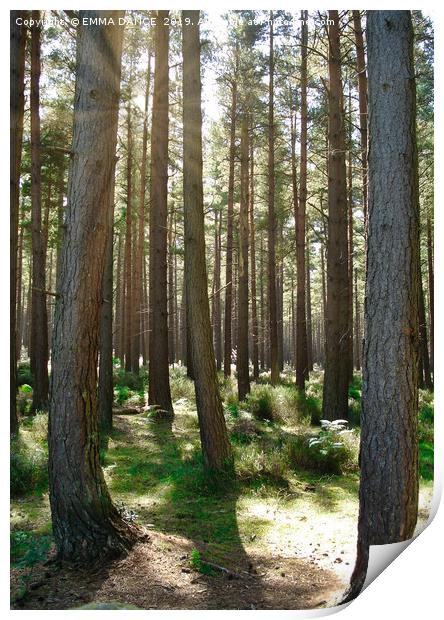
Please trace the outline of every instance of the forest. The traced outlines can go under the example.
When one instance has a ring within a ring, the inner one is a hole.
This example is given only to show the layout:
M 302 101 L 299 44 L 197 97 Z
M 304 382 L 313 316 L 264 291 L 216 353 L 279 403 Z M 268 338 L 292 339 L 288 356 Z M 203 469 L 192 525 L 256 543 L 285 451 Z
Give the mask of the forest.
M 434 37 L 431 17 L 422 11 L 238 11 L 35 10 L 10 12 L 10 514 L 11 608 L 18 609 L 308 609 L 329 607 L 353 600 L 364 585 L 371 546 L 406 541 L 426 527 L 433 490 L 434 454 L 434 224 L 433 205 Z

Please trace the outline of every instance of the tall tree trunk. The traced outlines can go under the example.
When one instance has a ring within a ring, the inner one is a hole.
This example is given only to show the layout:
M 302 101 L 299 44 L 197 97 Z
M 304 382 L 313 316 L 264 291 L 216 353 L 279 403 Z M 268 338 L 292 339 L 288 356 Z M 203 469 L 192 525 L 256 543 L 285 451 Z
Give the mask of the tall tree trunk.
M 169 214 L 168 235 L 168 347 L 169 363 L 174 364 L 175 357 L 174 336 L 174 320 L 175 316 L 174 309 L 174 254 L 173 249 L 174 243 L 173 239 L 174 219 L 174 204 L 173 204 Z
M 369 89 L 369 130 L 371 145 L 369 152 L 369 208 L 365 313 L 364 366 L 362 402 L 360 507 L 358 531 L 358 554 L 347 599 L 351 599 L 359 593 L 365 579 L 370 546 L 399 542 L 411 538 L 417 521 L 418 501 L 418 468 L 417 441 L 418 373 L 419 229 L 417 159 L 415 127 L 415 88 L 413 58 L 413 31 L 409 11 L 369 11 L 367 21 Z
M 47 408 L 49 387 L 48 376 L 48 343 L 46 293 L 45 248 L 42 226 L 41 199 L 41 165 L 40 142 L 40 74 L 41 70 L 40 53 L 40 26 L 34 25 L 31 30 L 32 49 L 31 54 L 31 95 L 30 99 L 31 115 L 31 196 L 32 212 L 31 216 L 32 248 L 33 259 L 32 264 L 31 341 L 31 368 L 34 378 L 34 383 L 32 407 L 33 412 Z M 40 18 L 40 11 L 32 11 L 32 18 L 36 25 Z
M 127 187 L 126 206 L 126 225 L 125 248 L 124 274 L 125 288 L 125 303 L 124 307 L 125 333 L 124 350 L 125 370 L 129 372 L 134 370 L 134 365 L 135 361 L 132 356 L 133 351 L 132 347 L 134 335 L 133 326 L 134 328 L 133 317 L 134 312 L 133 303 L 133 270 L 132 266 L 133 252 L 133 197 L 133 182 L 132 178 L 133 174 L 133 154 L 132 133 L 131 94 L 132 67 L 130 73 L 130 87 L 127 108 L 127 151 L 126 174 Z
M 419 291 L 419 328 L 420 350 L 420 363 L 422 370 L 422 372 L 419 377 L 419 387 L 428 389 L 429 390 L 433 390 L 433 384 L 431 376 L 430 361 L 428 349 L 427 328 L 426 321 L 424 297 L 421 272 L 420 274 Z
M 143 283 L 144 246 L 145 238 L 145 204 L 146 200 L 147 166 L 148 124 L 148 108 L 150 92 L 151 70 L 151 53 L 149 50 L 145 90 L 144 112 L 143 123 L 142 148 L 142 153 L 140 173 L 140 183 L 138 217 L 138 231 L 136 257 L 134 274 L 133 291 L 133 297 L 134 303 L 133 316 L 135 333 L 133 333 L 131 358 L 134 366 L 133 370 L 139 372 L 139 359 L 141 351 L 143 338 L 142 319 Z
M 265 314 L 264 291 L 264 264 L 263 255 L 264 251 L 263 246 L 263 232 L 261 232 L 260 237 L 260 259 L 259 263 L 260 273 L 259 283 L 260 289 L 260 332 L 259 351 L 260 367 L 262 371 L 265 367 L 265 339 L 266 327 Z
M 275 202 L 275 155 L 274 151 L 275 147 L 274 128 L 274 42 L 273 19 L 273 12 L 270 10 L 269 43 L 269 81 L 268 104 L 268 303 L 269 325 L 269 341 L 271 376 L 271 383 L 276 384 L 279 380 L 278 338 L 277 317 L 276 272 L 276 225 Z
M 151 145 L 151 190 L 150 223 L 149 300 L 150 306 L 149 319 L 150 323 L 149 358 L 149 404 L 158 406 L 168 416 L 173 415 L 169 378 L 167 287 L 167 223 L 168 213 L 167 200 L 168 178 L 168 117 L 169 83 L 168 70 L 169 26 L 164 23 L 170 11 L 158 11 L 155 32 L 155 65 Z
M 18 422 L 16 406 L 17 380 L 16 324 L 17 310 L 17 250 L 18 242 L 19 190 L 23 129 L 24 103 L 24 82 L 26 31 L 25 27 L 17 25 L 16 21 L 19 17 L 23 17 L 23 11 L 10 11 L 10 18 L 10 271 L 10 408 L 10 433 L 15 436 L 18 432 Z
M 296 372 L 296 385 L 301 390 L 305 390 L 305 381 L 308 375 L 306 308 L 305 288 L 306 284 L 305 253 L 305 244 L 307 181 L 307 52 L 308 38 L 307 11 L 301 11 L 301 18 L 301 106 L 300 163 L 300 182 L 299 201 L 297 213 L 296 230 L 297 267 L 296 327 L 297 331 Z
M 113 399 L 113 348 L 112 344 L 113 326 L 112 314 L 113 302 L 113 227 L 114 205 L 114 178 L 112 181 L 112 189 L 110 197 L 111 203 L 109 210 L 110 215 L 108 224 L 109 228 L 106 246 L 105 261 L 105 266 L 102 284 L 102 298 L 100 318 L 99 343 L 99 378 L 98 387 L 99 427 L 102 440 L 111 431 L 113 419 L 112 413 Z
M 348 277 L 349 293 L 348 297 L 349 303 L 349 328 L 348 332 L 349 340 L 349 381 L 353 381 L 353 275 L 354 271 L 353 262 L 354 249 L 353 236 L 353 167 L 352 148 L 353 144 L 352 139 L 352 110 L 351 83 L 349 80 L 348 105 L 349 122 L 348 135 L 348 155 L 347 174 L 348 214 Z
M 347 205 L 347 198 L 345 152 L 345 136 L 343 120 L 343 102 L 341 72 L 340 34 L 338 11 L 329 11 L 330 24 L 329 29 L 329 147 L 328 200 L 327 281 L 326 334 L 326 356 L 323 392 L 323 418 L 329 420 L 348 418 L 349 341 L 349 311 Z
M 222 367 L 222 344 L 221 321 L 221 236 L 221 230 L 222 214 L 220 210 L 215 209 L 215 251 L 214 274 L 213 312 L 213 323 L 214 341 L 216 361 L 216 365 L 218 372 Z
M 227 213 L 226 263 L 224 331 L 224 374 L 226 378 L 231 375 L 232 347 L 232 311 L 233 289 L 233 228 L 234 206 L 234 178 L 236 123 L 237 95 L 238 53 L 238 49 L 236 46 L 235 59 L 235 72 L 232 82 L 232 95 L 231 108 L 230 131 L 229 162 L 228 198 Z
M 307 330 L 307 357 L 308 371 L 313 371 L 313 345 L 312 322 L 311 290 L 310 256 L 310 249 L 309 242 L 307 241 L 306 264 L 306 314 L 307 320 L 306 324 Z
M 118 235 L 117 252 L 116 277 L 115 298 L 115 311 L 114 330 L 113 334 L 114 338 L 114 351 L 115 355 L 120 361 L 120 366 L 122 366 L 122 357 L 123 353 L 121 348 L 122 336 L 121 338 L 122 328 L 122 314 L 121 316 L 122 309 L 121 298 L 122 296 L 121 289 L 123 285 L 121 281 L 122 263 L 122 232 L 120 231 L 116 234 Z
M 24 306 L 22 281 L 23 277 L 23 261 L 24 239 L 24 222 L 25 212 L 24 207 L 22 204 L 19 229 L 17 265 L 16 272 L 16 287 L 15 291 L 16 299 L 16 323 L 15 334 L 16 348 L 15 350 L 16 362 L 20 360 L 22 341 L 23 313 L 23 304 Z M 11 264 L 12 270 L 14 270 L 14 266 Z M 11 370 L 16 373 L 13 368 Z
M 430 360 L 431 372 L 434 373 L 434 276 L 433 253 L 433 242 L 431 221 L 429 215 L 427 218 L 427 248 L 428 270 L 428 281 L 429 303 L 429 314 L 430 336 Z
M 355 345 L 356 369 L 360 371 L 361 365 L 361 340 L 360 317 L 360 308 L 358 291 L 357 270 L 355 267 L 354 274 L 354 278 L 355 284 L 354 288 L 355 294 Z
M 203 199 L 202 162 L 202 131 L 201 96 L 199 21 L 199 11 L 183 11 L 184 23 L 189 17 L 190 25 L 183 26 L 182 32 L 183 52 L 183 126 L 184 205 L 185 271 L 187 291 L 187 316 L 195 379 L 196 400 L 199 422 L 204 464 L 207 469 L 221 470 L 230 466 L 232 461 L 231 452 L 218 386 L 211 330 L 207 284 Z
M 237 345 L 237 376 L 239 401 L 243 401 L 250 390 L 249 370 L 248 323 L 248 287 L 249 281 L 248 277 L 249 231 L 248 222 L 249 200 L 249 151 L 248 118 L 244 110 L 241 126 L 241 189 L 239 223 L 239 268 L 238 291 L 238 317 L 237 326 L 238 332 Z
M 251 136 L 250 145 L 250 193 L 249 216 L 250 241 L 251 279 L 251 324 L 252 346 L 253 377 L 256 381 L 259 377 L 259 354 L 258 341 L 259 337 L 258 330 L 257 299 L 256 268 L 256 248 L 255 229 L 254 206 L 254 155 L 253 140 Z
M 356 65 L 358 76 L 358 95 L 359 99 L 360 127 L 362 167 L 363 202 L 364 218 L 364 230 L 367 231 L 367 145 L 368 123 L 367 100 L 367 81 L 363 35 L 361 24 L 360 10 L 352 10 L 355 36 L 356 54 Z
M 111 500 L 99 462 L 97 374 L 99 323 L 106 249 L 109 232 L 108 222 L 114 173 L 118 116 L 122 26 L 82 25 L 83 18 L 112 18 L 116 21 L 124 15 L 124 11 L 79 11 L 80 24 L 77 37 L 77 74 L 75 99 L 72 158 L 69 178 L 65 237 L 62 249 L 60 286 L 55 317 L 51 398 L 49 416 L 49 484 L 53 531 L 59 559 L 89 564 L 91 560 L 116 555 L 128 548 L 136 536 L 135 528 L 124 522 Z

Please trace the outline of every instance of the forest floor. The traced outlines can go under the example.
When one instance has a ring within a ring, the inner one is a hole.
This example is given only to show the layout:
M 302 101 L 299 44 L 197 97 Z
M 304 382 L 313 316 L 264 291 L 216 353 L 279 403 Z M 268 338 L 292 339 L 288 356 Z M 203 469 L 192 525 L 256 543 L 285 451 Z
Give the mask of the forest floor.
M 302 609 L 331 606 L 337 603 L 348 584 L 355 557 L 358 504 L 358 474 L 352 470 L 342 475 L 316 473 L 282 466 L 282 461 L 276 458 L 289 439 L 301 432 L 297 424 L 242 421 L 237 417 L 229 423 L 236 463 L 237 481 L 226 488 L 216 488 L 202 473 L 197 416 L 190 398 L 182 397 L 175 401 L 175 418 L 172 426 L 155 420 L 141 407 L 116 410 L 113 430 L 103 461 L 106 480 L 113 498 L 127 518 L 133 519 L 149 532 L 149 540 L 136 545 L 127 556 L 98 569 L 82 570 L 59 566 L 50 559 L 53 554 L 48 496 L 46 491 L 13 499 L 11 508 L 12 540 L 12 606 L 16 609 L 57 609 L 76 608 L 89 603 L 119 603 L 145 609 Z M 427 521 L 433 486 L 432 481 L 421 481 L 419 532 Z

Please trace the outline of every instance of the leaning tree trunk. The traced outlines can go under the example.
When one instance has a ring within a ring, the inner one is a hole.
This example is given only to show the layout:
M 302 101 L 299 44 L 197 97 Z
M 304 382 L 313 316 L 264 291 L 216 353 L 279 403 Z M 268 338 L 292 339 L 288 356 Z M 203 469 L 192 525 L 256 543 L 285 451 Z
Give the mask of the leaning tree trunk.
M 46 294 L 45 251 L 46 252 L 42 227 L 41 196 L 40 110 L 40 75 L 41 71 L 40 52 L 40 29 L 38 25 L 33 25 L 31 32 L 32 49 L 31 54 L 31 93 L 30 97 L 31 119 L 31 200 L 32 208 L 31 221 L 32 243 L 32 283 L 30 360 L 34 381 L 32 412 L 47 408 L 49 383 L 48 378 L 48 340 Z M 32 17 L 36 24 L 40 17 L 40 11 L 32 11 Z
M 10 135 L 10 267 L 11 271 L 10 276 L 10 431 L 14 436 L 18 431 L 18 422 L 16 406 L 17 378 L 16 325 L 17 285 L 17 258 L 19 203 L 19 187 L 23 129 L 24 103 L 24 81 L 25 59 L 26 33 L 25 27 L 16 25 L 16 19 L 23 16 L 23 11 L 11 11 L 10 16 Z
M 202 131 L 199 20 L 199 11 L 183 11 L 183 20 L 190 19 L 190 25 L 184 25 L 182 30 L 183 48 L 183 149 L 185 269 L 187 304 L 187 318 L 194 372 L 196 399 L 204 463 L 207 469 L 221 470 L 230 467 L 232 462 L 231 451 L 218 387 L 211 328 L 207 284 L 203 199 L 202 162 Z
M 341 73 L 340 34 L 338 11 L 330 11 L 329 42 L 329 132 L 328 219 L 327 262 L 326 351 L 325 371 L 323 391 L 323 418 L 329 420 L 348 418 L 349 342 L 349 310 L 347 208 L 346 170 L 345 161 L 345 137 L 343 117 L 343 102 Z
M 167 286 L 167 225 L 168 213 L 167 206 L 168 184 L 168 94 L 169 83 L 168 72 L 169 26 L 164 22 L 170 11 L 158 11 L 155 35 L 155 65 L 152 122 L 151 145 L 151 193 L 150 216 L 149 305 L 149 404 L 157 406 L 162 413 L 170 418 L 173 414 L 169 378 Z
M 367 18 L 369 97 L 369 208 L 362 405 L 360 506 L 358 532 L 358 553 L 347 600 L 359 594 L 366 576 L 370 546 L 399 542 L 411 538 L 416 524 L 418 507 L 417 394 L 418 365 L 419 233 L 417 158 L 415 127 L 415 88 L 413 58 L 413 31 L 409 11 L 370 11 Z
M 248 118 L 244 110 L 241 129 L 241 188 L 239 222 L 239 268 L 238 291 L 238 318 L 237 327 L 238 331 L 237 362 L 238 401 L 243 401 L 250 390 L 249 370 L 248 323 L 248 272 L 249 236 L 248 221 L 249 199 L 249 155 L 248 132 Z
M 85 563 L 95 559 L 115 555 L 128 548 L 135 539 L 137 530 L 124 522 L 112 503 L 99 462 L 97 374 L 99 323 L 106 249 L 108 238 L 112 188 L 114 175 L 120 85 L 120 61 L 123 29 L 119 26 L 82 26 L 83 18 L 112 18 L 117 21 L 124 11 L 80 11 L 80 23 L 77 40 L 77 66 L 72 155 L 69 179 L 65 236 L 61 252 L 60 279 L 54 328 L 52 385 L 49 416 L 49 487 L 54 538 L 60 559 Z

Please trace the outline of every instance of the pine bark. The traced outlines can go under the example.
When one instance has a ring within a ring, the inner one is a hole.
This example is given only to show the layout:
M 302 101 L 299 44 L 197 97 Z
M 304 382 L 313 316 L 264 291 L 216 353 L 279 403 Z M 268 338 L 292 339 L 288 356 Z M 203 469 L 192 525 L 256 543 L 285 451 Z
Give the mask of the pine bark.
M 239 222 L 239 267 L 238 290 L 238 316 L 237 327 L 238 331 L 237 346 L 237 376 L 239 401 L 243 401 L 250 390 L 249 369 L 249 355 L 248 336 L 249 332 L 248 313 L 249 259 L 249 228 L 248 223 L 249 201 L 249 151 L 248 118 L 244 111 L 241 127 L 241 188 Z
M 359 593 L 365 579 L 370 546 L 399 542 L 411 538 L 416 524 L 418 507 L 418 466 L 417 443 L 418 371 L 419 231 L 417 153 L 415 127 L 415 87 L 413 57 L 413 30 L 409 11 L 369 11 L 367 21 L 369 96 L 369 211 L 367 253 L 367 267 L 361 433 L 361 456 L 360 508 L 358 530 L 358 554 L 347 599 L 351 599 Z
M 329 89 L 328 93 L 329 105 L 328 216 L 327 263 L 326 348 L 326 355 L 323 394 L 323 418 L 329 420 L 348 418 L 349 345 L 349 295 L 348 272 L 347 197 L 345 155 L 345 141 L 341 71 L 340 40 L 340 31 L 338 11 L 329 11 L 330 24 L 329 29 Z
M 361 152 L 362 164 L 362 178 L 363 198 L 364 220 L 364 229 L 366 232 L 367 226 L 367 153 L 368 131 L 367 91 L 367 79 L 363 33 L 361 23 L 360 10 L 352 10 L 355 36 L 356 54 L 356 65 L 358 77 L 358 93 L 359 101 Z
M 168 334 L 167 249 L 167 229 L 168 209 L 167 202 L 168 180 L 168 125 L 169 79 L 168 74 L 169 26 L 164 22 L 170 11 L 158 11 L 155 32 L 155 63 L 151 143 L 151 195 L 149 231 L 150 235 L 149 284 L 149 330 L 149 405 L 156 405 L 168 417 L 173 416 L 169 377 Z
M 226 251 L 225 301 L 224 326 L 224 376 L 227 377 L 231 375 L 232 344 L 232 314 L 233 292 L 233 228 L 234 206 L 234 178 L 236 123 L 237 97 L 238 52 L 237 46 L 235 56 L 235 71 L 232 83 L 232 93 L 230 127 L 229 166 L 228 195 L 227 216 Z
M 301 11 L 301 32 L 302 36 L 301 43 L 301 119 L 300 148 L 300 180 L 299 199 L 297 212 L 296 229 L 297 292 L 296 299 L 296 337 L 297 341 L 296 358 L 296 384 L 300 391 L 305 389 L 305 381 L 308 377 L 307 331 L 306 316 L 306 278 L 305 253 L 307 181 L 307 52 L 308 38 L 307 11 Z
M 82 25 L 83 18 L 112 18 L 117 21 L 124 11 L 80 11 L 77 39 L 77 71 L 71 168 L 69 178 L 65 237 L 61 256 L 59 296 L 57 300 L 54 334 L 52 385 L 49 415 L 49 484 L 53 531 L 59 559 L 87 564 L 92 560 L 120 554 L 132 544 L 136 536 L 135 528 L 124 522 L 111 500 L 99 462 L 97 375 L 99 324 L 106 248 L 108 239 L 111 202 L 110 194 L 114 177 L 120 82 L 120 60 L 122 40 L 122 26 Z
M 269 330 L 269 345 L 271 376 L 271 383 L 276 384 L 280 379 L 278 351 L 277 299 L 276 290 L 276 225 L 275 202 L 275 161 L 274 100 L 274 45 L 273 12 L 270 10 L 269 45 L 269 81 L 268 104 L 268 308 Z
M 182 43 L 183 47 L 183 135 L 185 270 L 187 294 L 187 317 L 195 381 L 196 399 L 204 464 L 207 470 L 222 470 L 232 466 L 231 452 L 218 385 L 211 330 L 207 284 L 203 198 L 202 161 L 202 129 L 199 18 L 199 11 L 183 11 Z M 191 25 L 184 25 L 188 17 Z
M 18 432 L 18 422 L 16 404 L 17 382 L 17 352 L 16 348 L 17 330 L 17 260 L 20 181 L 20 172 L 22 148 L 24 105 L 24 82 L 25 60 L 26 31 L 24 26 L 18 26 L 16 21 L 19 17 L 23 17 L 23 11 L 11 11 L 10 16 L 10 267 L 11 271 L 10 276 L 10 433 L 15 436 Z
M 32 409 L 33 412 L 47 408 L 49 384 L 48 377 L 48 340 L 46 294 L 45 246 L 42 222 L 41 187 L 40 116 L 40 75 L 41 71 L 40 50 L 41 31 L 38 25 L 34 25 L 31 30 L 31 93 L 30 97 L 31 119 L 31 197 L 32 269 L 31 333 L 31 368 L 34 378 Z M 40 11 L 32 11 L 32 17 L 36 24 L 40 17 Z
M 251 274 L 251 320 L 252 352 L 253 374 L 254 381 L 259 378 L 259 331 L 257 307 L 256 261 L 256 239 L 255 228 L 254 205 L 254 155 L 253 140 L 251 137 L 250 142 L 250 193 L 249 216 L 250 248 Z
M 433 252 L 433 241 L 431 221 L 429 215 L 427 218 L 427 252 L 428 274 L 429 311 L 430 339 L 430 364 L 432 375 L 434 370 L 434 275 Z

